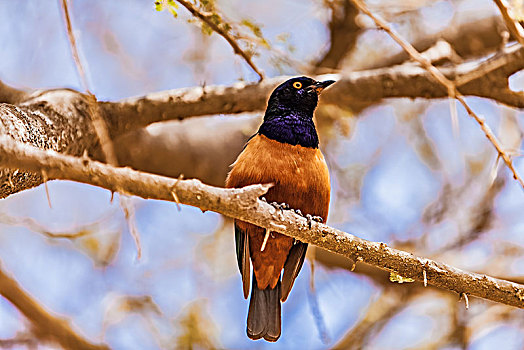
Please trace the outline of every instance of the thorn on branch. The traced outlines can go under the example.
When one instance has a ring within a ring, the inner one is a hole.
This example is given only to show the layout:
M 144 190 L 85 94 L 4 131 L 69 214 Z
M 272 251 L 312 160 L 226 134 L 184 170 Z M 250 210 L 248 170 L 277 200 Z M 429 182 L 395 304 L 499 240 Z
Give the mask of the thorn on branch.
M 459 301 L 463 298 L 465 302 L 465 309 L 468 310 L 469 310 L 469 299 L 467 294 L 462 292 L 461 294 L 460 292 L 460 296 Z
M 270 230 L 268 229 L 266 229 L 266 231 L 262 246 L 261 247 L 260 251 L 263 252 L 265 248 L 270 234 Z
M 355 270 L 356 266 L 356 262 L 354 261 L 352 261 L 352 264 L 349 270 L 351 272 L 353 272 Z
M 182 211 L 181 210 L 180 202 L 176 193 L 174 189 L 171 192 L 173 198 L 175 202 L 178 212 Z
M 50 209 L 51 208 L 52 210 L 52 206 L 50 197 L 49 190 L 47 182 L 48 182 L 48 178 L 47 174 L 45 170 L 42 170 L 42 176 L 44 184 L 47 200 Z
M 84 149 L 81 159 L 82 159 L 82 163 L 84 167 L 87 167 L 89 164 L 90 158 L 89 158 L 87 149 Z
M 181 174 L 177 179 L 171 191 L 171 193 L 176 204 L 177 208 L 177 209 L 180 213 L 181 209 L 180 202 L 176 192 L 176 188 L 178 185 L 181 179 L 183 179 L 183 175 Z

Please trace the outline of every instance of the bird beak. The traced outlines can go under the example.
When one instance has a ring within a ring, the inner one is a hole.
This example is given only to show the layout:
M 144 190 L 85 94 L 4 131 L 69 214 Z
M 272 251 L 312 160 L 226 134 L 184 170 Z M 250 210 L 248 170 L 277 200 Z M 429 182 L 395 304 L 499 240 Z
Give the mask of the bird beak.
M 326 88 L 336 82 L 333 80 L 325 80 L 327 81 L 317 82 L 310 86 L 317 94 L 318 95 Z

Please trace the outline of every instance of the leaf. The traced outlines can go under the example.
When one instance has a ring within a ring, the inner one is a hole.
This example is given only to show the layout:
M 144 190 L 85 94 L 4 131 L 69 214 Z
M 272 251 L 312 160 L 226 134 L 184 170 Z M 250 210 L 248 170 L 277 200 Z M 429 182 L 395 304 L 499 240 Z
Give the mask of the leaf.
M 264 39 L 262 31 L 260 26 L 248 19 L 244 19 L 239 23 L 242 25 L 250 29 L 255 36 L 259 38 Z
M 207 12 L 211 12 L 215 9 L 215 5 L 214 0 L 200 0 L 200 6 L 203 10 Z
M 204 23 L 202 23 L 202 27 L 201 28 L 203 33 L 207 35 L 211 35 L 213 32 L 212 28 L 208 25 Z
M 218 26 L 221 22 L 222 21 L 221 18 L 217 13 L 213 13 L 208 17 L 209 21 Z
M 171 14 L 176 18 L 178 17 L 178 15 L 174 7 L 169 7 L 169 9 L 168 9 Z
M 390 276 L 389 278 L 391 282 L 396 282 L 400 284 L 405 283 L 410 283 L 415 281 L 414 279 L 405 277 L 399 275 L 394 272 L 390 272 Z

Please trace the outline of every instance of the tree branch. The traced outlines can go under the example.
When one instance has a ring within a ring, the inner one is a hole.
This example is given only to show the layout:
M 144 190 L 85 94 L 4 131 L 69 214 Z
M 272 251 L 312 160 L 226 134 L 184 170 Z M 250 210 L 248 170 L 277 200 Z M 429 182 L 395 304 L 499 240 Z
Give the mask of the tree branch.
M 359 12 L 349 0 L 343 0 L 341 1 L 335 1 L 327 2 L 327 6 L 331 7 L 331 18 L 328 25 L 330 33 L 330 46 L 328 50 L 320 60 L 315 65 L 317 66 L 316 73 L 322 73 L 330 70 L 339 68 L 340 64 L 344 58 L 355 46 L 358 37 L 361 31 L 355 20 Z
M 513 17 L 510 9 L 508 9 L 508 5 L 502 0 L 494 0 L 494 1 L 499 9 L 506 25 L 513 37 L 515 37 L 518 42 L 522 45 L 524 45 L 524 28 L 520 24 L 517 19 Z
M 81 83 L 86 93 L 86 100 L 88 103 L 89 111 L 89 115 L 92 121 L 93 127 L 100 142 L 101 149 L 105 159 L 109 164 L 118 165 L 114 149 L 105 120 L 104 120 L 100 114 L 100 110 L 97 101 L 96 96 L 90 91 L 84 67 L 80 59 L 71 21 L 69 11 L 68 0 L 61 0 L 61 3 L 66 26 L 67 33 L 74 62 L 81 81 Z
M 198 18 L 207 25 L 215 32 L 224 38 L 229 44 L 233 49 L 234 53 L 241 56 L 252 69 L 256 72 L 261 82 L 264 78 L 264 75 L 256 66 L 253 62 L 250 55 L 240 48 L 240 47 L 234 38 L 225 30 L 218 25 L 216 23 L 212 18 L 212 15 L 204 13 L 194 6 L 188 1 L 184 0 L 175 0 L 183 6 L 194 16 Z
M 45 171 L 50 178 L 72 180 L 99 186 L 113 191 L 117 189 L 126 193 L 148 199 L 175 201 L 175 196 L 180 203 L 197 207 L 205 211 L 210 210 L 288 235 L 300 240 L 343 255 L 357 261 L 364 262 L 406 277 L 422 281 L 425 274 L 428 283 L 438 287 L 518 307 L 524 309 L 524 285 L 514 283 L 460 270 L 451 266 L 388 247 L 386 244 L 368 241 L 319 223 L 313 222 L 309 229 L 308 220 L 290 211 L 280 212 L 270 205 L 258 199 L 269 189 L 271 185 L 253 185 L 238 189 L 223 189 L 202 184 L 199 180 L 179 180 L 140 172 L 125 168 L 117 168 L 84 158 L 77 158 L 60 154 L 53 151 L 45 151 L 29 146 L 17 143 L 6 137 L 0 139 L 0 164 L 33 172 Z
M 168 120 L 179 120 L 194 116 L 222 114 L 231 114 L 256 111 L 265 109 L 267 97 L 275 86 L 289 78 L 286 75 L 265 80 L 258 84 L 248 83 L 237 83 L 232 86 L 213 86 L 186 88 L 160 92 L 134 98 L 130 98 L 117 102 L 102 102 L 101 107 L 105 113 L 112 133 L 118 135 L 157 122 Z M 334 78 L 338 82 L 323 94 L 323 101 L 352 108 L 359 109 L 379 102 L 386 98 L 394 97 L 425 98 L 440 98 L 447 97 L 447 91 L 437 82 L 433 80 L 430 74 L 421 67 L 406 64 L 393 67 L 325 76 L 317 76 L 318 79 Z M 507 78 L 514 73 L 524 69 L 524 47 L 516 45 L 490 58 L 440 69 L 448 79 L 460 79 L 467 76 L 469 80 L 457 88 L 461 94 L 489 98 L 512 107 L 524 108 L 524 93 L 513 92 L 506 86 L 500 86 L 500 81 L 507 83 Z
M 237 83 L 230 87 L 218 86 L 189 88 L 156 93 L 138 98 L 132 98 L 118 102 L 104 102 L 99 104 L 100 114 L 107 122 L 112 139 L 159 121 L 225 113 L 236 113 L 262 110 L 265 106 L 267 97 L 273 88 L 289 77 L 276 77 L 257 84 Z M 91 97 L 72 90 L 60 89 L 33 92 L 17 105 L 0 104 L 0 135 L 10 135 L 16 140 L 44 148 L 79 156 L 86 151 L 93 157 L 100 159 L 98 138 L 90 120 L 93 112 Z M 413 64 L 406 64 L 394 67 L 339 75 L 318 76 L 317 79 L 337 78 L 338 82 L 322 96 L 324 102 L 357 109 L 361 109 L 376 103 L 387 97 L 408 97 L 437 98 L 446 97 L 447 93 L 424 69 Z M 487 97 L 520 108 L 524 108 L 524 93 L 510 91 L 506 85 L 508 76 L 524 68 L 524 48 L 516 44 L 490 59 L 467 63 L 442 69 L 443 75 L 455 80 L 461 94 Z M 40 175 L 4 170 L 0 174 L 0 198 L 40 184 L 42 180 Z
M 81 155 L 84 151 L 93 152 L 97 145 L 97 139 L 90 122 L 89 111 L 89 105 L 84 95 L 72 90 L 63 89 L 61 90 L 51 90 L 33 93 L 29 99 L 18 105 L 0 104 L 0 135 L 8 136 L 17 141 L 27 143 L 43 149 L 51 149 L 68 154 Z M 0 169 L 0 198 L 4 198 L 13 193 L 39 185 L 43 181 L 40 173 L 28 173 L 7 169 Z
M 0 293 L 16 307 L 31 323 L 33 327 L 33 331 L 39 339 L 50 341 L 59 344 L 66 349 L 93 350 L 105 350 L 110 349 L 106 344 L 94 344 L 82 337 L 74 331 L 65 319 L 61 319 L 52 315 L 27 293 L 22 288 L 14 279 L 9 276 L 0 267 Z
M 387 32 L 393 40 L 394 40 L 408 53 L 410 57 L 421 65 L 430 74 L 433 79 L 446 88 L 449 97 L 458 101 L 465 108 L 467 112 L 479 125 L 481 129 L 497 151 L 498 155 L 503 159 L 505 164 L 509 168 L 513 175 L 514 179 L 518 181 L 524 189 L 524 181 L 517 172 L 512 162 L 511 157 L 507 154 L 502 145 L 490 128 L 486 123 L 484 118 L 478 116 L 469 106 L 464 99 L 464 96 L 459 92 L 455 83 L 449 79 L 427 59 L 423 56 L 408 42 L 394 31 L 391 26 L 380 17 L 371 13 L 365 4 L 360 0 L 351 0 L 358 9 L 370 17 L 375 23 L 377 27 Z
M 442 31 L 434 32 L 433 26 L 429 31 L 423 29 L 424 16 L 419 13 L 414 14 L 409 18 L 409 22 L 414 22 L 413 27 L 421 30 L 409 35 L 414 38 L 411 44 L 420 52 L 425 51 L 435 44 L 437 41 L 442 40 L 447 42 L 451 45 L 458 55 L 464 59 L 470 59 L 484 56 L 499 49 L 505 43 L 500 29 L 504 25 L 500 16 L 495 15 L 483 16 L 479 13 L 477 8 L 461 8 L 461 11 L 455 12 L 449 24 Z M 372 59 L 367 60 L 357 66 L 361 69 L 372 69 L 386 67 L 402 63 L 410 59 L 405 50 L 398 52 L 388 52 L 388 55 L 381 55 Z

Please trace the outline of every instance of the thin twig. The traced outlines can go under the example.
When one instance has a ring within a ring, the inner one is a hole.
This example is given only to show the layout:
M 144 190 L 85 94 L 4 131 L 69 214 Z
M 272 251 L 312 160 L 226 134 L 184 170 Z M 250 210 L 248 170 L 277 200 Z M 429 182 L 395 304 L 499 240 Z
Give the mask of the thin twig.
M 129 196 L 121 195 L 120 200 L 121 207 L 123 208 L 126 220 L 131 235 L 134 240 L 136 246 L 137 252 L 136 260 L 140 260 L 142 255 L 142 250 L 140 236 L 136 226 L 135 213 L 135 209 L 134 204 L 130 203 L 131 199 Z
M 73 329 L 70 324 L 63 319 L 53 315 L 42 306 L 18 284 L 18 282 L 6 273 L 0 266 L 0 294 L 12 303 L 29 321 L 33 327 L 35 335 L 43 341 L 51 341 L 60 345 L 63 349 L 96 350 L 109 350 L 108 346 L 104 344 L 95 344 L 84 338 Z
M 67 33 L 73 58 L 81 81 L 82 86 L 87 95 L 87 100 L 90 111 L 89 115 L 91 116 L 94 129 L 99 139 L 103 153 L 107 162 L 113 165 L 118 165 L 116 155 L 114 149 L 106 123 L 101 115 L 99 106 L 95 95 L 90 91 L 85 72 L 85 70 L 79 55 L 75 37 L 72 26 L 68 4 L 68 0 L 61 0 L 62 8 L 66 24 Z
M 89 112 L 93 126 L 100 142 L 101 149 L 106 161 L 111 165 L 118 166 L 118 162 L 115 151 L 106 122 L 102 116 L 100 107 L 96 97 L 90 90 L 82 63 L 79 56 L 75 38 L 72 27 L 68 5 L 68 0 L 61 0 L 63 12 L 65 18 L 68 36 L 75 64 L 81 80 L 84 89 L 87 95 L 87 100 Z M 125 195 L 120 195 L 120 204 L 125 214 L 130 232 L 137 246 L 137 259 L 139 260 L 141 256 L 141 247 L 139 234 L 130 214 L 135 212 L 131 202 L 125 199 Z M 113 199 L 113 192 L 111 198 L 111 203 Z M 117 192 L 122 192 L 118 188 Z
M 177 181 L 174 186 L 172 190 L 172 194 L 176 204 L 177 208 L 177 209 L 179 212 L 181 211 L 180 202 L 176 193 L 176 187 L 179 181 L 183 179 L 183 175 L 182 174 L 178 177 Z
M 54 239 L 75 239 L 84 237 L 93 233 L 94 232 L 101 230 L 101 227 L 107 226 L 107 221 L 115 215 L 115 210 L 111 210 L 104 215 L 103 217 L 92 223 L 81 225 L 77 225 L 68 229 L 58 230 L 51 230 L 30 217 L 13 217 L 4 213 L 0 213 L 0 223 L 13 226 L 19 226 L 24 227 L 34 232 L 44 235 L 49 238 Z
M 42 176 L 44 184 L 46 195 L 49 207 L 50 208 L 52 209 L 52 207 L 49 190 L 47 182 L 48 182 L 48 178 L 46 172 L 44 171 L 42 171 Z
M 269 239 L 270 231 L 269 229 L 266 229 L 266 231 L 262 245 L 260 250 L 262 253 L 265 249 L 268 239 Z
M 508 9 L 508 5 L 504 4 L 502 0 L 494 0 L 501 13 L 502 16 L 507 27 L 511 33 L 520 44 L 524 46 L 524 29 L 513 16 L 509 13 Z
M 172 195 L 174 200 L 178 211 L 180 212 L 181 211 L 180 202 L 176 193 L 174 189 L 173 188 Z
M 483 118 L 474 113 L 473 111 L 465 101 L 464 98 L 457 89 L 453 81 L 449 80 L 442 72 L 432 65 L 430 61 L 423 56 L 407 41 L 394 31 L 388 23 L 379 16 L 373 14 L 361 0 L 351 0 L 360 10 L 371 18 L 377 26 L 388 33 L 392 39 L 396 41 L 408 54 L 411 58 L 419 63 L 422 67 L 428 71 L 433 78 L 447 89 L 449 97 L 457 99 L 466 110 L 469 115 L 475 119 L 488 139 L 493 145 L 498 153 L 502 158 L 507 166 L 513 174 L 514 179 L 518 181 L 524 189 L 524 180 L 518 174 L 512 163 L 511 158 L 504 150 L 502 146 Z
M 240 55 L 252 69 L 256 72 L 259 77 L 259 81 L 263 81 L 264 77 L 263 73 L 259 70 L 253 62 L 250 55 L 245 52 L 238 44 L 234 38 L 225 30 L 221 28 L 215 22 L 211 20 L 211 15 L 202 12 L 188 1 L 184 0 L 177 0 L 180 4 L 186 8 L 192 15 L 198 18 L 211 28 L 215 32 L 224 38 L 229 44 L 233 49 L 235 54 Z
M 69 13 L 68 0 L 61 0 L 61 2 L 63 13 L 66 23 L 67 33 L 70 44 L 70 46 L 75 64 L 77 70 L 80 77 L 81 83 L 85 91 L 89 94 L 91 94 L 88 85 L 86 76 L 85 71 L 81 62 L 76 43 L 76 39 L 73 32 L 72 25 Z

